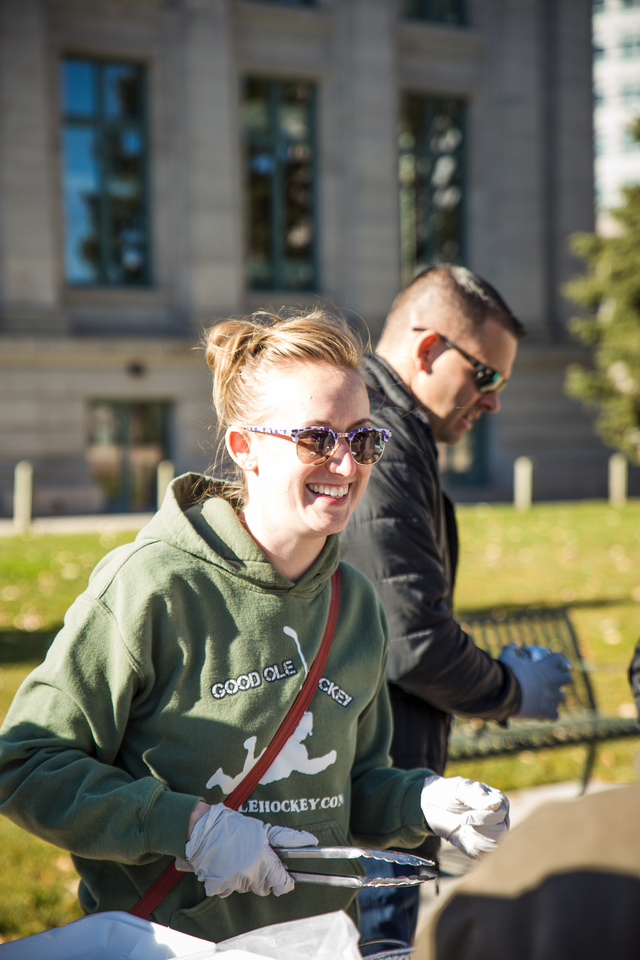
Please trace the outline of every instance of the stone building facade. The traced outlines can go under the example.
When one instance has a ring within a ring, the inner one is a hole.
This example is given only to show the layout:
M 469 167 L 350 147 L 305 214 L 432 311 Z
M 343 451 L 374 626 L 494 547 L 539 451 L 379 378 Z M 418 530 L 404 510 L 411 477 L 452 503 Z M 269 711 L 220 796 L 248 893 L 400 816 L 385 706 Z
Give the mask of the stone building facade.
M 171 459 L 177 471 L 205 469 L 213 456 L 210 381 L 198 345 L 203 327 L 220 317 L 264 307 L 329 302 L 376 336 L 394 294 L 415 269 L 436 258 L 461 260 L 493 283 L 529 328 L 501 412 L 475 437 L 475 448 L 447 458 L 448 475 L 458 498 L 510 498 L 514 458 L 525 453 L 535 460 L 535 496 L 549 498 L 605 495 L 607 454 L 579 406 L 562 394 L 565 367 L 579 352 L 565 334 L 570 307 L 561 297 L 562 284 L 579 269 L 567 249 L 571 232 L 592 229 L 591 0 L 320 0 L 303 2 L 224 0 L 0 0 L 0 513 L 11 513 L 13 467 L 25 458 L 34 464 L 36 514 L 152 508 L 153 472 L 160 459 Z
M 595 155 L 596 225 L 599 232 L 609 233 L 616 228 L 608 213 L 621 202 L 620 188 L 640 181 L 640 144 L 629 131 L 629 126 L 640 114 L 640 0 L 595 0 L 593 7 L 594 56 L 594 133 Z

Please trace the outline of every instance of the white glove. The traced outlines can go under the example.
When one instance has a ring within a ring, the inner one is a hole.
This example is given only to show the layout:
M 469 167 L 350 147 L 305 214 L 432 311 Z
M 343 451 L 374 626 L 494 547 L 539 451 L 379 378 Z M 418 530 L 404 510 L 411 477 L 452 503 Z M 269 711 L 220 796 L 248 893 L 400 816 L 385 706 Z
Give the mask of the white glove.
M 515 716 L 520 718 L 539 719 L 558 719 L 558 704 L 564 702 L 564 697 L 560 688 L 571 681 L 571 664 L 561 653 L 554 653 L 546 648 L 531 646 L 521 647 L 514 642 L 503 648 L 498 660 L 512 670 L 521 689 L 521 704 Z
M 459 777 L 447 778 L 433 774 L 425 779 L 421 796 L 421 807 L 427 824 L 434 833 L 446 839 L 472 858 L 479 858 L 482 854 L 494 850 L 509 828 L 509 801 L 502 792 L 483 783 Z
M 253 892 L 261 897 L 272 893 L 277 897 L 294 889 L 293 880 L 272 848 L 314 846 L 319 842 L 308 832 L 270 825 L 252 817 L 245 816 L 221 804 L 215 804 L 196 823 L 185 848 L 186 862 L 179 859 L 175 860 L 176 869 L 183 871 L 193 871 L 204 885 L 207 896 L 225 897 L 234 892 Z

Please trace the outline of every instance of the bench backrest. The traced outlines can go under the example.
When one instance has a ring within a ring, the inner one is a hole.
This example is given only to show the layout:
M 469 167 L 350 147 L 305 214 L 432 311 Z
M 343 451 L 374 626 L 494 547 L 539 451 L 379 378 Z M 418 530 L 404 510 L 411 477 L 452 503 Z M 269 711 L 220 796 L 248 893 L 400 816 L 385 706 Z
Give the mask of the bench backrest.
M 477 645 L 496 659 L 506 644 L 514 642 L 520 645 L 535 645 L 549 648 L 566 656 L 573 666 L 572 683 L 564 688 L 566 703 L 559 708 L 561 719 L 589 712 L 598 712 L 592 687 L 573 626 L 566 607 L 555 608 L 520 611 L 499 616 L 484 614 L 460 615 L 459 621 L 465 631 L 469 633 Z

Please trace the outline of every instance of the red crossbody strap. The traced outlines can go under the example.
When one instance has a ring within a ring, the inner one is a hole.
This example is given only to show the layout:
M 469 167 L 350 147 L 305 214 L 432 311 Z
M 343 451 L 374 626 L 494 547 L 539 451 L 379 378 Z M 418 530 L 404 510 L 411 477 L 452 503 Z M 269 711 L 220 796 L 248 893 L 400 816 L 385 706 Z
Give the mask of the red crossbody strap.
M 309 672 L 295 700 L 267 748 L 242 781 L 223 803 L 230 808 L 237 809 L 250 794 L 296 728 L 301 718 L 311 701 L 323 672 L 333 637 L 338 616 L 340 593 L 340 573 L 338 568 L 331 577 L 331 595 L 329 613 L 320 647 Z M 152 885 L 130 912 L 135 917 L 148 918 L 181 878 L 184 874 L 176 869 L 175 864 L 171 863 Z

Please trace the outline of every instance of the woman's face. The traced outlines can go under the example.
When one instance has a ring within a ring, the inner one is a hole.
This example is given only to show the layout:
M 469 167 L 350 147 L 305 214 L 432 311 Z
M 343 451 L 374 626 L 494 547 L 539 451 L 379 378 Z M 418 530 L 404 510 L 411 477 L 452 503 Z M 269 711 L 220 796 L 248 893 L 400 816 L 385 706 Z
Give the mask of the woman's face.
M 249 468 L 246 472 L 248 499 L 244 514 L 245 523 L 258 543 L 269 552 L 283 548 L 303 550 L 310 556 L 319 554 L 328 534 L 339 532 L 345 528 L 366 487 L 372 467 L 356 464 L 345 439 L 340 440 L 328 460 L 319 465 L 301 463 L 297 455 L 295 443 L 290 438 L 264 434 L 246 433 L 246 442 L 250 445 Z M 246 425 L 291 429 L 312 426 L 327 426 L 337 432 L 348 432 L 358 427 L 370 425 L 368 396 L 361 377 L 353 371 L 337 369 L 326 364 L 301 363 L 284 364 L 271 378 L 263 399 L 268 411 L 261 423 Z

